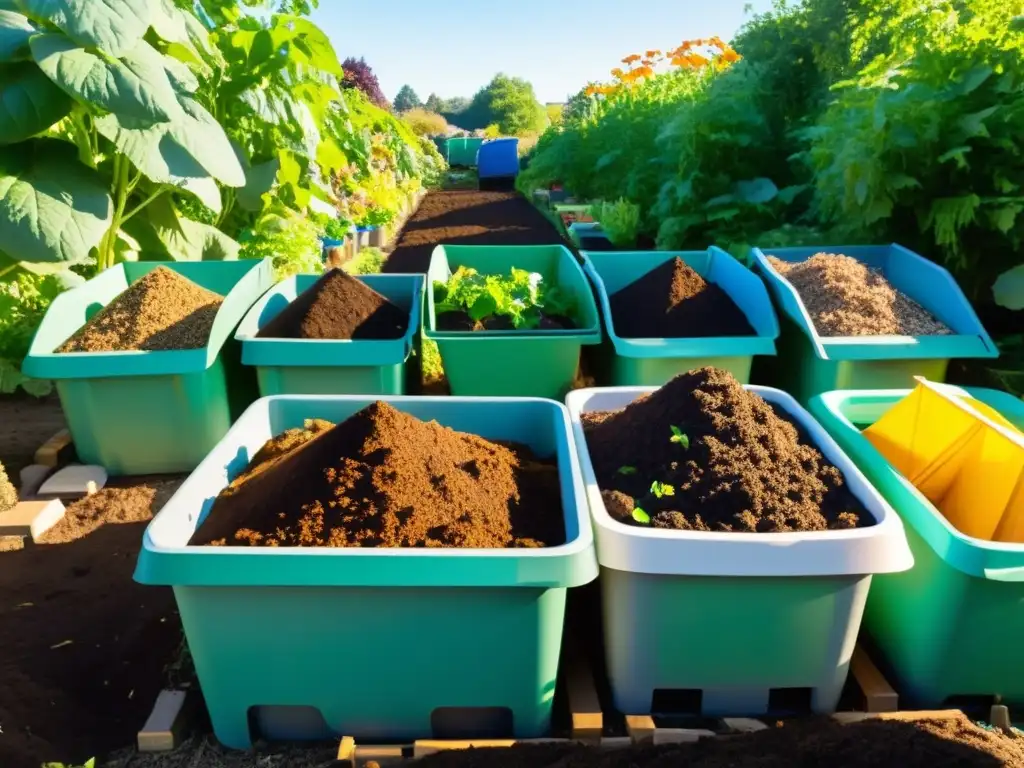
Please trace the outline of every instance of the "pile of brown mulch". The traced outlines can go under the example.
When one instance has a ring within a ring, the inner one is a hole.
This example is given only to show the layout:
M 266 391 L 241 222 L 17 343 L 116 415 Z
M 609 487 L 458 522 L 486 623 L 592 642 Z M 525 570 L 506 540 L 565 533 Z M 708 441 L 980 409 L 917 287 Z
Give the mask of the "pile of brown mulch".
M 223 297 L 198 285 L 170 269 L 160 265 L 131 285 L 101 310 L 57 349 L 57 353 L 80 352 L 184 350 L 203 347 L 207 343 L 218 311 L 223 301 Z
M 189 543 L 195 545 L 374 547 L 453 547 L 492 548 L 553 546 L 566 541 L 556 464 L 539 461 L 523 446 L 504 446 L 430 422 L 423 422 L 379 400 L 328 430 L 322 422 L 308 424 L 306 430 L 293 430 L 264 448 L 237 479 L 218 496 L 209 515 Z
M 660 265 L 610 296 L 609 300 L 616 332 L 622 338 L 693 338 L 747 336 L 756 334 L 744 313 L 721 287 L 707 281 L 681 259 L 677 257 Z
M 757 395 L 747 391 L 729 372 L 708 367 L 677 376 L 661 388 L 619 411 L 584 414 L 584 424 L 588 450 L 609 513 L 624 522 L 647 525 L 642 519 L 645 512 L 655 527 L 684 530 L 754 532 L 818 531 L 874 525 L 873 519 L 849 490 L 841 472 L 820 453 L 790 418 Z
M 94 495 L 68 506 L 65 519 L 47 534 L 46 543 L 0 554 L 0 763 L 3 768 L 37 768 L 49 760 L 73 766 L 133 743 L 150 712 L 158 692 L 167 685 L 166 671 L 181 643 L 181 628 L 171 588 L 137 585 L 132 578 L 146 524 L 178 486 L 181 480 L 118 479 Z
M 775 728 L 737 737 L 705 739 L 696 743 L 616 749 L 601 749 L 570 744 L 442 752 L 421 759 L 415 763 L 423 768 L 683 768 L 893 768 L 933 768 L 956 766 L 967 768 L 995 768 L 1024 766 L 1024 738 L 1013 738 L 981 729 L 962 715 L 958 718 L 911 721 L 871 720 L 844 726 L 830 719 L 789 722 Z
M 839 254 L 819 253 L 802 262 L 787 262 L 772 256 L 767 257 L 772 266 L 790 282 L 799 294 L 818 332 L 824 336 L 850 336 L 905 335 L 910 336 L 947 335 L 953 332 L 917 303 L 893 287 L 882 273 L 851 257 Z
M 409 312 L 401 309 L 361 281 L 341 269 L 331 269 L 299 295 L 264 327 L 256 335 L 261 338 L 327 339 L 342 340 L 391 339 L 401 338 L 406 333 L 410 321 Z
M 154 511 L 161 509 L 181 484 L 179 480 L 165 480 L 127 487 L 108 486 L 71 504 L 67 509 L 64 517 L 41 536 L 41 544 L 63 544 L 82 539 L 105 525 L 146 522 L 152 518 Z

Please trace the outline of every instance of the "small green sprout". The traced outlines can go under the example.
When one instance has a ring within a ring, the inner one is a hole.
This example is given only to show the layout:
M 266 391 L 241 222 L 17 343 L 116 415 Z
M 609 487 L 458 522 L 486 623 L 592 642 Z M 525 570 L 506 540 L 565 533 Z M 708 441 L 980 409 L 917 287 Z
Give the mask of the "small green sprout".
M 675 490 L 673 486 L 658 481 L 654 481 L 650 488 L 651 493 L 653 493 L 655 497 L 659 499 L 665 496 L 674 496 Z
M 632 515 L 633 519 L 638 523 L 646 525 L 650 523 L 650 517 L 640 506 L 635 506 Z
M 684 449 L 688 449 L 690 446 L 690 442 L 688 436 L 682 432 L 680 428 L 674 425 L 673 424 L 670 428 L 672 432 L 671 442 L 680 444 Z
M 623 475 L 633 475 L 637 473 L 637 468 L 633 466 L 627 466 L 618 467 L 617 473 Z

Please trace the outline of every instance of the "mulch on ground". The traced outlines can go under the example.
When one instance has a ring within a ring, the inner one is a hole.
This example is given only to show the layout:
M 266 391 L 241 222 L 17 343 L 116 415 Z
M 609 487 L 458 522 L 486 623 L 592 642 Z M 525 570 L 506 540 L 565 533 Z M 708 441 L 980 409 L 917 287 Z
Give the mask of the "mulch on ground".
M 0 553 L 0 764 L 4 768 L 38 768 L 45 760 L 75 765 L 133 743 L 166 679 L 165 667 L 173 660 L 181 638 L 181 627 L 171 589 L 137 585 L 132 578 L 145 526 L 181 481 L 137 478 L 130 482 L 117 480 L 94 496 L 69 506 L 66 519 L 47 535 L 53 544 L 30 545 L 21 550 Z
M 65 420 L 56 393 L 44 398 L 36 398 L 23 393 L 0 396 L 0 460 L 15 486 L 19 485 L 19 473 L 22 468 L 33 463 L 35 451 L 47 440 L 66 426 Z
M 459 190 L 431 192 L 425 197 L 416 213 L 406 223 L 395 247 L 384 266 L 384 273 L 425 273 L 429 266 L 431 253 L 437 245 L 547 245 L 564 243 L 561 235 L 551 222 L 523 197 L 515 192 Z

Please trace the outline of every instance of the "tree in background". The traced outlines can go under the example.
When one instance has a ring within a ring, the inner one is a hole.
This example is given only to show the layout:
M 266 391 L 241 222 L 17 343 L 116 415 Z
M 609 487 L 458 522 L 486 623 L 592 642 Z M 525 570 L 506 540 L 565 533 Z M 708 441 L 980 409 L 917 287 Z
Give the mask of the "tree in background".
M 391 107 L 380 86 L 378 79 L 364 58 L 356 59 L 350 56 L 342 64 L 344 76 L 343 86 L 351 88 L 357 88 L 363 92 L 373 104 L 389 111 Z
M 548 119 L 551 125 L 557 125 L 561 123 L 563 119 L 563 114 L 565 105 L 550 103 L 552 104 L 547 104 L 545 108 Z
M 486 97 L 489 101 L 489 107 L 492 118 L 490 122 L 496 123 L 504 135 L 517 136 L 540 132 L 546 127 L 548 122 L 546 110 L 537 100 L 532 84 L 522 79 L 498 74 L 486 88 Z
M 436 93 L 431 93 L 424 105 L 425 109 L 430 112 L 441 114 L 446 110 L 446 105 L 444 100 L 439 97 Z
M 411 86 L 407 84 L 400 89 L 395 98 L 394 103 L 394 109 L 396 112 L 403 113 L 423 105 L 419 97 Z
M 471 128 L 465 124 L 465 116 L 471 105 L 471 100 L 464 97 L 455 97 L 445 100 L 439 100 L 441 104 L 440 112 L 446 119 L 450 123 L 462 128 L 469 130 L 474 130 L 477 128 L 483 128 L 487 123 L 486 119 L 483 124 Z

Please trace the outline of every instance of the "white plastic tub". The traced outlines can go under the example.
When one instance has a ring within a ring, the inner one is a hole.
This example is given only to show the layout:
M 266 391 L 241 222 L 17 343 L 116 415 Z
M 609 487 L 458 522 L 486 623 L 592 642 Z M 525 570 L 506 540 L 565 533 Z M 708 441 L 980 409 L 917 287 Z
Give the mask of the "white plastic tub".
M 804 533 L 711 533 L 644 528 L 617 522 L 604 508 L 580 421 L 583 413 L 621 408 L 657 387 L 584 388 L 570 393 L 567 398 L 595 536 L 600 572 L 606 660 L 616 708 L 629 715 L 658 711 L 657 701 L 686 702 L 685 708 L 706 715 L 756 715 L 798 707 L 821 713 L 834 711 L 846 678 L 873 573 L 904 572 L 914 564 L 900 519 L 825 431 L 790 395 L 772 388 L 746 386 L 800 422 L 822 453 L 842 471 L 852 491 L 876 520 L 876 525 L 860 529 Z

